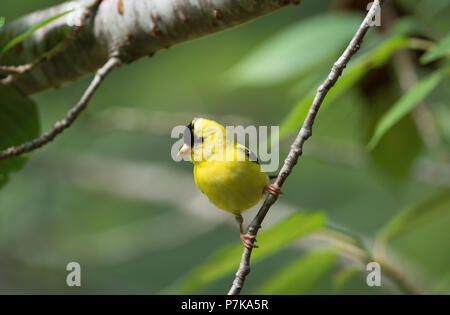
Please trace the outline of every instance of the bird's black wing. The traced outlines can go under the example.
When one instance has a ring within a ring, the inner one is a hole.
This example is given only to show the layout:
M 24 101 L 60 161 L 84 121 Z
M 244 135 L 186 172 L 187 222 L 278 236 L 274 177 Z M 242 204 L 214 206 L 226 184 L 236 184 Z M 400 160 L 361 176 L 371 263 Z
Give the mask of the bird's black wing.
M 238 145 L 237 148 L 239 150 L 240 150 L 245 153 L 245 154 L 249 159 L 249 160 L 258 164 L 258 165 L 260 164 L 258 159 L 256 155 L 251 151 L 247 148 L 243 146 Z

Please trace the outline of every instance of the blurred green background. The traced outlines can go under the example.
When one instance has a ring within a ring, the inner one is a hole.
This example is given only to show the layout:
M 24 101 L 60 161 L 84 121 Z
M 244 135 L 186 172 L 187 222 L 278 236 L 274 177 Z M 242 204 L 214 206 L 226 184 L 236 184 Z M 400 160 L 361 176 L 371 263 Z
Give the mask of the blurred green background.
M 305 1 L 299 6 L 289 7 L 236 28 L 177 46 L 114 71 L 95 94 L 88 108 L 71 128 L 49 145 L 31 154 L 23 168 L 9 175 L 0 192 L 0 293 L 134 293 L 157 294 L 196 293 L 225 294 L 232 283 L 242 250 L 234 217 L 211 206 L 194 185 L 191 163 L 172 161 L 170 153 L 173 142 L 169 134 L 174 126 L 187 124 L 193 117 L 205 116 L 229 125 L 281 125 L 280 161 L 285 157 L 313 93 L 353 34 L 364 15 L 367 1 Z M 249 276 L 242 293 L 406 294 L 382 272 L 382 287 L 367 287 L 365 262 L 358 254 L 361 249 L 395 269 L 420 292 L 450 294 L 450 96 L 448 75 L 442 75 L 422 98 L 411 92 L 414 105 L 396 120 L 389 113 L 409 88 L 407 75 L 412 72 L 420 80 L 449 66 L 444 54 L 427 63 L 423 56 L 450 33 L 450 2 L 445 0 L 421 1 L 387 1 L 382 13 L 382 27 L 370 32 L 342 81 L 318 115 L 312 137 L 305 145 L 304 155 L 283 188 L 284 194 L 270 211 L 264 224 Z M 47 130 L 74 105 L 89 82 L 88 78 L 69 86 L 32 96 L 38 105 L 41 131 Z M 61 2 L 56 0 L 21 0 L 0 2 L 0 14 L 7 22 L 27 13 Z M 81 263 L 82 287 L 66 286 L 66 265 L 72 261 Z M 367 144 L 383 119 L 392 125 L 372 150 L 367 150 Z M 244 214 L 246 224 L 257 213 L 255 208 Z

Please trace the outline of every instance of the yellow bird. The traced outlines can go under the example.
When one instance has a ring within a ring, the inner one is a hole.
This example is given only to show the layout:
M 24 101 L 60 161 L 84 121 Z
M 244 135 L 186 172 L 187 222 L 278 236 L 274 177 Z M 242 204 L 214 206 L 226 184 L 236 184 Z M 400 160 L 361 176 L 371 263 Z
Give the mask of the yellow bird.
M 237 143 L 233 139 L 227 141 L 226 130 L 223 126 L 214 121 L 201 118 L 196 118 L 186 126 L 184 134 L 184 144 L 178 153 L 179 157 L 190 153 L 190 160 L 194 165 L 194 178 L 197 186 L 215 206 L 234 215 L 239 224 L 240 230 L 240 237 L 245 247 L 258 247 L 250 241 L 255 237 L 248 234 L 244 234 L 242 225 L 243 221 L 241 213 L 257 204 L 265 191 L 274 195 L 281 194 L 280 188 L 270 183 L 268 177 L 261 167 L 255 155 L 246 147 Z

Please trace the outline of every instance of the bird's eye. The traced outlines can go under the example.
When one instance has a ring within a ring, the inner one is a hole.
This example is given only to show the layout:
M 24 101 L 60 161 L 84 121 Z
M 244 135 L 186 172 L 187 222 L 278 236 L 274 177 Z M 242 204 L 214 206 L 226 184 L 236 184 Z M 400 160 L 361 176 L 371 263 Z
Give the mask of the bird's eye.
M 194 137 L 193 142 L 196 143 L 203 143 L 204 139 L 203 137 L 199 137 L 194 134 L 193 139 Z

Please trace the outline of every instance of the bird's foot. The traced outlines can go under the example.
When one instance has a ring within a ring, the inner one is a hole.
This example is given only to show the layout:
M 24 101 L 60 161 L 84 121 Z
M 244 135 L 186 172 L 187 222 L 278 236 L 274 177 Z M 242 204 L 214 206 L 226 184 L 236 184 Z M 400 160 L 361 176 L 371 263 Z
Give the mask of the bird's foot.
M 283 194 L 283 192 L 281 192 L 281 189 L 273 184 L 269 184 L 264 187 L 264 191 L 266 191 L 270 193 L 271 195 L 276 196 Z
M 243 244 L 246 248 L 258 248 L 258 246 L 252 243 L 255 242 L 256 242 L 255 236 L 254 235 L 246 234 L 241 233 L 240 236 L 241 240 Z M 250 240 L 254 240 L 253 242 Z

